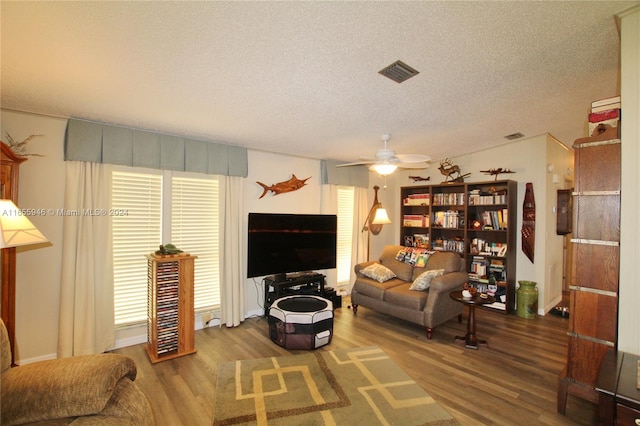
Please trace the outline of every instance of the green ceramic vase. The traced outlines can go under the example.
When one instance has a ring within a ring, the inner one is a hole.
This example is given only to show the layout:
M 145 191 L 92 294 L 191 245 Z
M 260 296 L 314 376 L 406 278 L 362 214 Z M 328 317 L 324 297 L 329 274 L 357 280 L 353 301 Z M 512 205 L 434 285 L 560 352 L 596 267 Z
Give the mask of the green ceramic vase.
M 533 281 L 518 281 L 519 285 L 520 285 L 517 291 L 517 307 L 516 311 L 518 316 L 528 319 L 537 318 L 538 304 L 538 290 L 536 287 L 537 283 Z

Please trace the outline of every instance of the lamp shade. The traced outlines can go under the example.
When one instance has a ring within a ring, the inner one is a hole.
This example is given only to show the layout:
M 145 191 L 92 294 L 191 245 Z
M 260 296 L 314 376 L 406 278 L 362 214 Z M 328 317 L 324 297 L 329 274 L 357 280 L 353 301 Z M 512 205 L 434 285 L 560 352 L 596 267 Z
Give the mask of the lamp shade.
M 391 222 L 385 209 L 381 207 L 378 207 L 376 211 L 373 221 L 370 223 L 375 224 L 390 224 Z
M 35 244 L 49 242 L 32 223 L 28 218 L 11 200 L 3 199 L 0 202 L 0 248 L 7 248 Z

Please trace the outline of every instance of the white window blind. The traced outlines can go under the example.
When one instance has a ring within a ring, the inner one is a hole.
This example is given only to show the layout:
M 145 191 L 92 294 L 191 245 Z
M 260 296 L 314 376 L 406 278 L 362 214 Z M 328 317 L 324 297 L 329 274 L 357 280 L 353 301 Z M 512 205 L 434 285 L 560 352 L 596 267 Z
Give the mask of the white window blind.
M 114 283 L 115 322 L 116 326 L 146 321 L 147 315 L 147 262 L 145 255 L 157 250 L 161 242 L 162 210 L 162 175 L 156 174 L 126 172 L 113 170 L 112 175 L 112 208 L 127 211 L 126 215 L 112 217 L 113 233 Z
M 195 262 L 194 309 L 199 310 L 220 306 L 219 236 L 220 222 L 220 201 L 219 181 L 214 178 L 208 179 L 180 177 L 173 176 L 171 190 L 171 242 L 182 250 L 197 256 Z
M 337 284 L 347 283 L 350 281 L 351 267 L 351 260 L 353 233 L 354 213 L 354 187 L 337 187 L 337 223 L 338 227 L 337 238 Z

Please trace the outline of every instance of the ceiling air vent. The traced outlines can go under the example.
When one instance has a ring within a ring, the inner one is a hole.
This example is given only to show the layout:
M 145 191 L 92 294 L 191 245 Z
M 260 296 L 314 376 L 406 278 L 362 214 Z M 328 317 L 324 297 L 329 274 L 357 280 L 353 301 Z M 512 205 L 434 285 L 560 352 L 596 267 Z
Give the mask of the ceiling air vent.
M 419 72 L 401 61 L 398 60 L 379 71 L 380 74 L 398 83 L 401 83 L 410 78 L 418 74 Z
M 518 139 L 524 137 L 525 135 L 519 132 L 511 134 L 503 137 L 506 139 L 511 140 L 513 140 Z

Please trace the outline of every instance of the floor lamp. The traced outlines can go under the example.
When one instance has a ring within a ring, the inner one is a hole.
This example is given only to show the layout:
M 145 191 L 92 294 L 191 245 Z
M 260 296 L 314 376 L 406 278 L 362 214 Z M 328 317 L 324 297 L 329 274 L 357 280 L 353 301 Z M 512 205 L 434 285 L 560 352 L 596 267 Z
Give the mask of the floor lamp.
M 378 202 L 377 197 L 377 189 L 376 192 L 376 197 L 373 205 L 368 214 L 361 232 L 367 232 L 367 260 L 369 260 L 370 251 L 371 225 L 377 225 L 390 224 L 391 222 L 385 209 L 383 208 L 382 203 Z
M 2 249 L 2 256 L 13 255 L 9 251 L 15 251 L 15 247 L 49 242 L 32 223 L 28 218 L 25 211 L 20 209 L 10 200 L 4 199 L 0 199 L 0 249 Z M 14 354 L 15 348 L 15 280 L 11 280 L 13 283 L 2 282 L 2 318 L 4 321 L 8 332 L 12 354 L 12 360 L 15 360 Z

